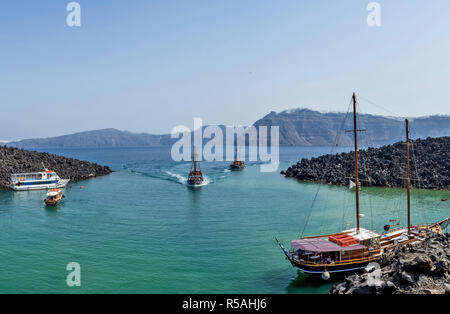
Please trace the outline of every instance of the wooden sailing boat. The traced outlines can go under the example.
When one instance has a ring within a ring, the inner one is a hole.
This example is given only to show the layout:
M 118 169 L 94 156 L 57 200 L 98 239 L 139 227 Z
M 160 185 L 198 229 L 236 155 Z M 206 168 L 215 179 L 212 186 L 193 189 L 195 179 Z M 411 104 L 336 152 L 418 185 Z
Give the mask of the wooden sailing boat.
M 304 273 L 312 275 L 321 275 L 324 280 L 330 279 L 330 273 L 343 274 L 363 269 L 371 262 L 379 259 L 383 253 L 399 245 L 423 241 L 432 233 L 442 233 L 442 229 L 447 227 L 450 217 L 438 223 L 411 226 L 410 215 L 410 192 L 409 137 L 408 120 L 406 120 L 406 152 L 408 215 L 408 227 L 389 231 L 389 228 L 385 228 L 386 233 L 382 235 L 374 231 L 360 228 L 360 207 L 359 196 L 360 188 L 358 162 L 358 135 L 358 131 L 356 108 L 356 97 L 354 93 L 352 97 L 354 118 L 354 145 L 355 167 L 356 227 L 339 233 L 309 237 L 303 237 L 298 240 L 291 241 L 292 250 L 287 251 L 279 241 L 275 239 L 292 265 Z
M 238 159 L 238 155 L 237 146 L 235 149 L 235 154 L 236 156 L 234 161 L 230 164 L 230 168 L 233 170 L 239 170 L 244 168 L 245 166 L 245 162 Z
M 192 167 L 187 180 L 188 185 L 193 186 L 197 186 L 201 185 L 204 181 L 203 175 L 198 161 L 197 160 L 197 153 L 194 146 L 193 161 Z

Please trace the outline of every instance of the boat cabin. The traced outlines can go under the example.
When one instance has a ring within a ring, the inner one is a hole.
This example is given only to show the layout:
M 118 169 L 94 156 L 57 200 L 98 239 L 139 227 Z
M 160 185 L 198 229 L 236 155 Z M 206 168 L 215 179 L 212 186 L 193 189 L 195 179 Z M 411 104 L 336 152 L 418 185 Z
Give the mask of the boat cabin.
M 232 162 L 230 166 L 233 169 L 241 169 L 245 167 L 245 165 L 244 161 L 242 161 L 236 160 Z
M 58 178 L 57 174 L 54 171 L 50 170 L 46 170 L 41 172 L 30 173 L 12 174 L 11 177 L 11 181 L 14 182 L 36 181 L 45 180 L 57 180 Z
M 361 259 L 370 257 L 379 251 L 378 246 L 380 235 L 370 230 L 361 229 L 358 234 L 354 228 L 341 233 L 324 236 L 304 238 L 300 240 L 295 240 L 291 241 L 291 245 L 294 249 L 291 253 L 296 262 L 309 264 L 308 263 L 323 265 L 324 264 L 334 264 L 357 259 Z
M 193 185 L 197 185 L 202 183 L 204 179 L 203 178 L 202 172 L 198 170 L 196 170 L 190 172 L 188 178 L 188 184 Z

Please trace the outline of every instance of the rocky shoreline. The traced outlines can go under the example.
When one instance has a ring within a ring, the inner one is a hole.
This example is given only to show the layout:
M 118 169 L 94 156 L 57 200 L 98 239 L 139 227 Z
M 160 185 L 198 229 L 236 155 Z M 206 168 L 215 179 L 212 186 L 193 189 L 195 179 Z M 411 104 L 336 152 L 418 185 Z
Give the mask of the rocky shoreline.
M 411 183 L 413 188 L 444 190 L 450 190 L 450 137 L 442 137 L 440 138 L 430 138 L 412 141 L 411 152 Z M 399 142 L 394 144 L 376 148 L 371 148 L 359 151 L 360 179 L 362 186 L 394 187 L 403 187 L 406 175 L 405 165 L 406 159 L 405 143 Z M 326 155 L 308 160 L 304 159 L 281 172 L 282 175 L 304 181 L 318 182 L 336 185 L 348 185 L 350 178 L 354 178 L 354 152 L 331 155 Z
M 448 233 L 444 235 L 436 235 L 419 244 L 409 244 L 405 246 L 398 247 L 392 251 L 384 254 L 379 262 L 380 267 L 379 269 L 368 267 L 364 274 L 345 277 L 345 282 L 339 284 L 331 289 L 330 294 L 450 294 L 450 236 Z
M 0 146 L 0 189 L 8 189 L 10 184 L 10 178 L 11 174 L 16 173 L 35 172 L 42 171 L 44 167 L 53 170 L 63 179 L 69 179 L 74 182 L 83 180 L 94 177 L 106 175 L 113 172 L 109 167 L 96 164 L 71 158 L 68 158 L 52 154 L 26 150 L 4 146 Z

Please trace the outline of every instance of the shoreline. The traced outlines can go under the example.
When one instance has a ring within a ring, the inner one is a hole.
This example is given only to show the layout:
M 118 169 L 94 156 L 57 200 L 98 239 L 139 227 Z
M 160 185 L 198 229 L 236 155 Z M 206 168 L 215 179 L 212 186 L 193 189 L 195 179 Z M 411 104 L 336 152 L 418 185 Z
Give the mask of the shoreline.
M 285 175 L 283 170 L 279 174 L 284 175 L 287 179 L 291 179 L 302 183 L 311 183 L 324 185 L 338 187 L 347 187 L 348 189 L 348 185 L 344 184 L 337 184 L 331 183 L 324 181 L 319 181 L 303 179 L 298 179 L 294 177 L 290 177 Z M 428 188 L 424 189 L 424 188 L 411 187 L 411 191 L 427 191 L 446 192 L 450 192 L 450 188 Z M 361 186 L 361 188 L 375 188 L 394 189 L 406 189 L 405 187 L 387 186 Z
M 364 294 L 368 295 L 379 294 L 450 294 L 450 284 L 447 279 L 449 270 L 448 255 L 450 244 L 450 235 L 447 233 L 441 235 L 439 234 L 427 239 L 423 243 L 408 244 L 405 246 L 400 246 L 385 254 L 378 262 L 379 269 L 367 267 L 364 273 L 347 276 L 342 283 L 333 286 L 328 294 L 352 294 L 359 295 Z
M 440 138 L 428 138 L 424 140 L 420 139 L 411 142 L 412 149 L 410 153 L 413 164 L 411 171 L 411 188 L 416 189 L 445 191 L 450 190 L 450 161 L 447 156 L 450 156 L 450 137 L 442 137 Z M 406 175 L 406 152 L 403 141 L 394 144 L 376 148 L 370 148 L 357 151 L 361 159 L 359 177 L 361 187 L 403 188 Z M 354 151 L 336 154 L 329 154 L 309 159 L 304 158 L 287 169 L 280 172 L 280 174 L 290 178 L 295 178 L 300 181 L 322 183 L 340 186 L 349 186 L 350 180 L 354 181 Z

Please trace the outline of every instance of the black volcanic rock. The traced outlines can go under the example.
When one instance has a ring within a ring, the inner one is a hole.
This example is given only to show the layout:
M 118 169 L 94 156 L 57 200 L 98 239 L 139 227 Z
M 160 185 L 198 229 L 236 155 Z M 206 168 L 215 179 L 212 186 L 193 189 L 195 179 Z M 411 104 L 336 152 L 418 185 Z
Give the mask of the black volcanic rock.
M 9 188 L 11 174 L 16 173 L 37 172 L 42 171 L 44 167 L 53 170 L 63 179 L 69 179 L 72 181 L 78 181 L 111 173 L 112 171 L 109 167 L 75 159 L 50 154 L 3 146 L 0 146 L 0 188 L 5 189 Z
M 450 136 L 440 138 L 430 138 L 412 141 L 411 152 L 411 183 L 413 188 L 436 189 L 450 189 Z M 359 151 L 359 175 L 362 186 L 395 187 L 403 187 L 406 176 L 406 149 L 404 143 L 399 142 L 391 145 Z M 308 160 L 304 159 L 285 170 L 283 175 L 305 181 L 310 181 L 338 185 L 349 185 L 349 178 L 355 177 L 354 162 L 354 152 L 331 155 L 326 155 Z
M 379 275 L 377 280 L 373 280 L 375 274 L 371 274 L 371 270 L 367 268 L 364 274 L 347 276 L 344 282 L 333 287 L 330 292 L 332 294 L 450 294 L 450 234 L 441 235 L 439 234 L 433 237 L 427 238 L 423 243 L 409 244 L 395 248 L 391 251 L 384 254 L 378 262 L 380 266 Z

